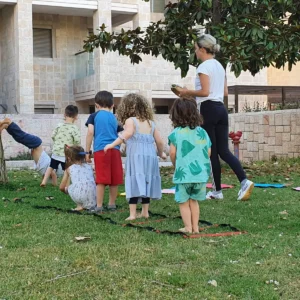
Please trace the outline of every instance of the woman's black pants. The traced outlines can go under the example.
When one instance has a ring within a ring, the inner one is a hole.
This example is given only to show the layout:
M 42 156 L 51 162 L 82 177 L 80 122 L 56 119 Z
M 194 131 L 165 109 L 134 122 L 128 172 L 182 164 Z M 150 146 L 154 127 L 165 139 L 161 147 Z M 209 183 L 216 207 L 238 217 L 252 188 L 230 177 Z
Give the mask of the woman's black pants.
M 212 174 L 213 184 L 216 191 L 221 191 L 221 168 L 220 164 L 219 157 L 229 165 L 234 172 L 238 178 L 241 183 L 245 178 L 246 180 L 246 175 L 242 167 L 240 162 L 230 151 L 228 145 L 228 138 L 229 131 L 228 114 L 226 109 L 223 103 L 214 101 L 208 100 L 201 103 L 200 109 L 200 113 L 204 119 L 204 123 L 201 127 L 206 130 L 210 138 L 212 143 L 211 152 L 211 160 Z

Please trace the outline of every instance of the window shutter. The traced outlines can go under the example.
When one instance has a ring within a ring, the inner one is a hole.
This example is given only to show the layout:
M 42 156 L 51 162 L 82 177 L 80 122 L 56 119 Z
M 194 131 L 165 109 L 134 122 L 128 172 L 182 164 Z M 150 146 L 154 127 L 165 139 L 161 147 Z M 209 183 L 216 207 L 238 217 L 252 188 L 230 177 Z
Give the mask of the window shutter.
M 34 28 L 33 31 L 33 56 L 36 57 L 47 58 L 51 58 L 53 57 L 52 52 L 52 30 L 48 29 Z
M 162 13 L 164 12 L 165 4 L 165 0 L 151 0 L 151 12 L 156 13 Z
M 54 114 L 54 109 L 52 108 L 34 108 L 34 113 L 37 114 Z

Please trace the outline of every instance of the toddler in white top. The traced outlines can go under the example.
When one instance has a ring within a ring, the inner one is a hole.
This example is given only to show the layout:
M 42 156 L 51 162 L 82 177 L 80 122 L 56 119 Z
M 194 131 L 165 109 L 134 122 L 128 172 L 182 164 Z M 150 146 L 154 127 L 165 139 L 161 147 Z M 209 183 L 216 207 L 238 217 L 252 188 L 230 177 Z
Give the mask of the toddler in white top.
M 79 211 L 86 209 L 90 209 L 96 205 L 96 186 L 94 177 L 94 173 L 92 167 L 86 163 L 85 159 L 85 155 L 87 154 L 81 146 L 69 146 L 65 145 L 66 169 L 62 181 L 60 185 L 60 190 L 65 193 L 70 195 L 71 199 L 78 205 L 74 210 Z M 70 180 L 71 180 L 71 184 L 69 185 Z

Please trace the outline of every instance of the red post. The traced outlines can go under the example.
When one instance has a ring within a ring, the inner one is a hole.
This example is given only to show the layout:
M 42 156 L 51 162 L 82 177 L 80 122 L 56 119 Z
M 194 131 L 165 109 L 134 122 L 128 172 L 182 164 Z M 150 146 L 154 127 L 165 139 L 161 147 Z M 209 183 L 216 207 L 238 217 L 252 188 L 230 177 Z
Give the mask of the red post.
M 229 138 L 233 139 L 232 140 L 232 142 L 234 146 L 234 152 L 235 158 L 236 156 L 239 160 L 239 149 L 240 139 L 242 135 L 242 132 L 240 131 L 236 131 L 238 132 L 230 132 L 229 134 Z

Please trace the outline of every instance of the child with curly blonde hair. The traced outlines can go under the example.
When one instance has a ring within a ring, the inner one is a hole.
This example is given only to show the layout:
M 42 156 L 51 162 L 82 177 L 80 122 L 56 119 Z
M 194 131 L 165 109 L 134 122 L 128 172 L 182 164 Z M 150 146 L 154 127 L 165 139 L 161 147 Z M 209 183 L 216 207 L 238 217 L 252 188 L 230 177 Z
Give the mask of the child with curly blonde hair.
M 149 209 L 150 199 L 155 200 L 161 199 L 161 180 L 157 155 L 164 159 L 167 157 L 163 151 L 164 145 L 159 133 L 153 121 L 153 111 L 151 106 L 147 99 L 141 95 L 132 93 L 123 97 L 120 105 L 117 110 L 117 116 L 119 120 L 124 126 L 124 131 L 120 132 L 117 139 L 112 143 L 105 146 L 104 151 L 112 149 L 123 142 L 126 143 L 125 187 L 126 193 L 126 197 L 129 203 L 130 211 L 130 216 L 125 220 L 133 220 L 137 218 L 136 209 L 137 203 L 142 202 L 142 212 L 140 217 L 149 218 Z

